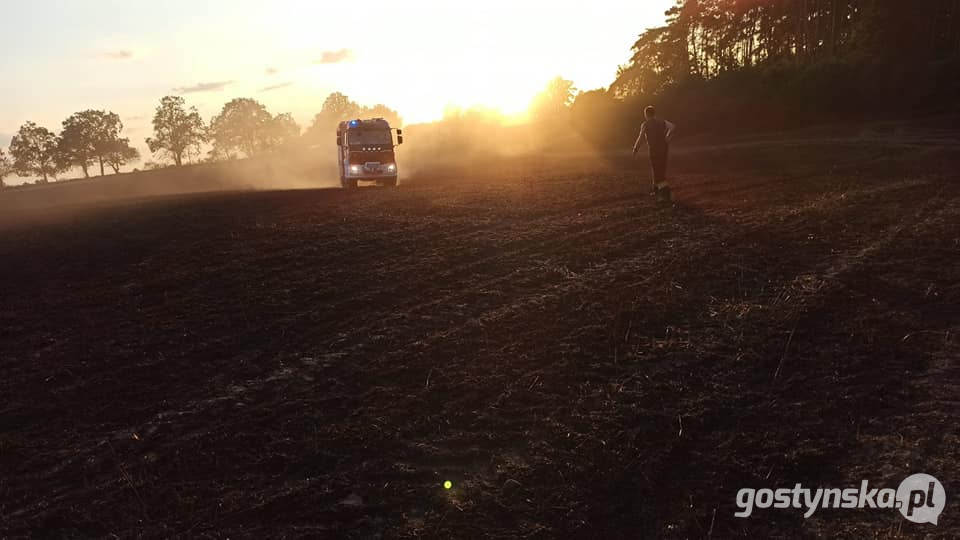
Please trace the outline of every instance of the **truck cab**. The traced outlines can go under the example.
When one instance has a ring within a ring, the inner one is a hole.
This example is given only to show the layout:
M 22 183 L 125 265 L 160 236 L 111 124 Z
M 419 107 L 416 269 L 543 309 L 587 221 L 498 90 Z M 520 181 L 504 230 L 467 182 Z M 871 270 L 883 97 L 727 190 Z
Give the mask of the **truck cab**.
M 398 169 L 395 151 L 395 147 L 403 142 L 402 130 L 396 129 L 396 144 L 394 144 L 393 131 L 388 122 L 382 118 L 363 120 L 357 119 L 340 122 L 337 131 L 338 163 L 342 188 L 356 188 L 358 181 L 374 181 L 381 185 L 393 187 L 397 186 Z

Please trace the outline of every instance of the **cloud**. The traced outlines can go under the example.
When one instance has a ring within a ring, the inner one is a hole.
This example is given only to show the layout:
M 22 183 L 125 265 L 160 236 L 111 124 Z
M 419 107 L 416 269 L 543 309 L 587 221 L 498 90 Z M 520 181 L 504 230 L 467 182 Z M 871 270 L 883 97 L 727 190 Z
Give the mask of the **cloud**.
M 277 68 L 273 67 L 270 67 L 266 68 L 265 73 L 268 75 L 274 75 L 278 73 L 279 71 Z
M 224 81 L 201 83 L 192 86 L 182 87 L 177 87 L 173 89 L 174 92 L 181 94 L 212 91 L 218 91 L 223 89 L 227 86 L 232 84 L 236 81 Z
M 295 83 L 291 82 L 285 82 L 279 84 L 268 86 L 260 89 L 260 92 L 266 92 L 284 88 L 291 86 Z
M 113 60 L 127 60 L 133 58 L 134 54 L 132 51 L 124 49 L 120 50 L 117 50 L 105 52 L 100 54 L 99 57 L 104 59 Z
M 315 64 L 335 64 L 349 61 L 353 59 L 354 55 L 352 50 L 344 48 L 336 51 L 323 51 L 319 60 L 314 61 Z

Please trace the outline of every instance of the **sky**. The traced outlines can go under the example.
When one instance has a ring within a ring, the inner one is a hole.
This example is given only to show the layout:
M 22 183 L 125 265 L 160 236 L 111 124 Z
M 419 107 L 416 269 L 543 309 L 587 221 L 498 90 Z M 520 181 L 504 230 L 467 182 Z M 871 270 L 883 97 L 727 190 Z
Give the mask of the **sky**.
M 571 80 L 583 91 L 610 85 L 618 65 L 626 63 L 637 35 L 647 28 L 661 25 L 672 0 L 488 0 L 469 2 L 446 0 L 367 0 L 363 2 L 314 0 L 0 0 L 0 147 L 6 147 L 10 137 L 27 119 L 59 132 L 61 121 L 74 112 L 90 108 L 117 111 L 125 125 L 124 134 L 146 154 L 143 139 L 150 135 L 150 120 L 161 96 L 180 94 L 208 120 L 234 97 L 250 97 L 262 102 L 273 114 L 289 112 L 305 128 L 330 92 L 340 91 L 364 105 L 383 103 L 399 111 L 406 124 L 437 120 L 448 107 L 486 107 L 519 116 L 550 79 L 558 75 Z

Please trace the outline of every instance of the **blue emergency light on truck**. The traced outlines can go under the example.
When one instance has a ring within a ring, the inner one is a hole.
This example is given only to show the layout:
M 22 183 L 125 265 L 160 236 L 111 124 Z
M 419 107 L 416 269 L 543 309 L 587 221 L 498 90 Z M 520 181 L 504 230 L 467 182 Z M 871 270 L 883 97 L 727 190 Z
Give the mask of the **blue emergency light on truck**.
M 381 185 L 393 187 L 397 185 L 398 169 L 395 151 L 396 146 L 402 144 L 403 140 L 402 130 L 396 129 L 396 144 L 394 144 L 393 131 L 388 122 L 382 118 L 364 120 L 358 119 L 340 122 L 337 132 L 338 158 L 341 186 L 345 188 L 356 188 L 358 181 L 374 181 Z

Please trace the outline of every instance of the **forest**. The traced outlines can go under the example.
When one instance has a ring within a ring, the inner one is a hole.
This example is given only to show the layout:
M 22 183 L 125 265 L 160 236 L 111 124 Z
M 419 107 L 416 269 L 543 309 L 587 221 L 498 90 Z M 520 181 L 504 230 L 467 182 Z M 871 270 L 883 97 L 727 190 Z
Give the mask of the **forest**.
M 704 131 L 734 134 L 745 129 L 781 129 L 800 125 L 890 118 L 903 119 L 917 115 L 955 112 L 960 88 L 960 0 L 930 0 L 922 2 L 900 2 L 881 0 L 681 0 L 667 12 L 666 25 L 644 31 L 633 45 L 631 62 L 619 68 L 610 88 L 581 93 L 572 107 L 575 125 L 596 140 L 605 142 L 637 128 L 644 106 L 653 102 L 688 133 Z

